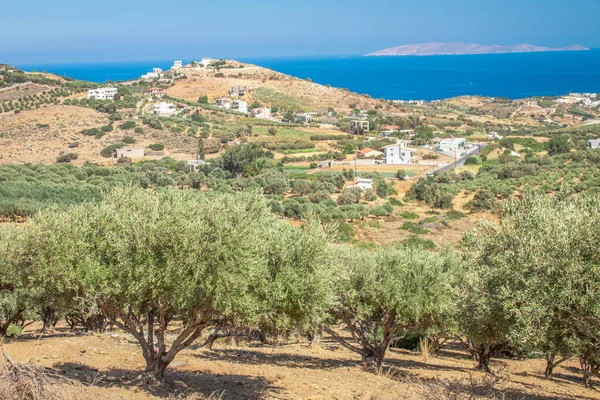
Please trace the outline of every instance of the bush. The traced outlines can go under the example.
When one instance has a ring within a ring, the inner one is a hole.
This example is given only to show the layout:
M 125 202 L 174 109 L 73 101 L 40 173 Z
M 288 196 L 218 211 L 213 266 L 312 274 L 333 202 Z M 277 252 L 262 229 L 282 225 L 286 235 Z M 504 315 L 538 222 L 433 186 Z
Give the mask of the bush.
M 136 139 L 130 136 L 125 136 L 124 138 L 123 136 L 122 142 L 126 144 L 132 144 L 136 143 Z
M 424 239 L 420 237 L 415 235 L 412 235 L 407 238 L 401 242 L 403 246 L 412 247 L 420 247 L 424 249 L 429 249 L 427 250 L 433 249 L 436 247 L 433 241 L 431 240 Z
M 78 154 L 76 153 L 69 153 L 61 155 L 56 159 L 56 163 L 68 163 L 78 158 Z
M 403 218 L 406 219 L 418 219 L 419 217 L 419 215 L 413 212 L 403 212 L 399 215 Z
M 132 162 L 131 158 L 127 157 L 120 157 L 117 161 L 118 164 L 128 164 Z
M 393 206 L 402 206 L 403 204 L 403 202 L 395 198 L 391 197 L 388 200 L 389 204 L 391 204 Z
M 71 142 L 73 143 L 69 143 L 68 146 L 70 148 L 74 148 L 79 147 L 80 143 L 81 142 Z
M 406 222 L 402 225 L 401 229 L 406 230 L 414 234 L 426 234 L 430 232 L 429 230 L 422 227 L 416 223 L 412 222 Z
M 269 135 L 274 136 L 277 134 L 277 129 L 274 127 L 270 127 L 269 129 L 268 127 L 268 131 Z
M 466 217 L 467 216 L 463 213 L 459 211 L 455 210 L 449 210 L 446 214 L 446 218 L 450 220 L 456 220 L 461 219 Z
M 133 121 L 127 121 L 119 125 L 119 128 L 122 130 L 128 130 L 133 129 L 136 127 L 136 123 Z
M 156 144 L 151 144 L 147 147 L 154 151 L 160 151 L 164 150 L 164 145 L 160 143 L 154 143 Z
M 426 160 L 438 159 L 439 157 L 438 155 L 430 154 L 428 153 L 423 155 L 423 159 Z
M 138 134 L 142 134 L 144 133 L 144 129 L 141 127 L 136 127 L 134 130 L 135 133 Z
M 22 328 L 19 326 L 12 324 L 10 324 L 6 332 L 6 336 L 9 337 L 20 337 L 22 333 Z
M 108 146 L 103 149 L 100 153 L 103 157 L 108 158 L 112 157 L 113 155 L 114 150 L 124 147 L 126 145 L 123 143 L 116 143 L 118 144 L 113 144 Z
M 466 158 L 464 165 L 477 165 L 481 164 L 481 160 L 479 157 L 475 156 L 470 156 Z
M 406 179 L 406 171 L 404 169 L 400 169 L 395 173 L 395 177 L 399 180 L 402 181 Z

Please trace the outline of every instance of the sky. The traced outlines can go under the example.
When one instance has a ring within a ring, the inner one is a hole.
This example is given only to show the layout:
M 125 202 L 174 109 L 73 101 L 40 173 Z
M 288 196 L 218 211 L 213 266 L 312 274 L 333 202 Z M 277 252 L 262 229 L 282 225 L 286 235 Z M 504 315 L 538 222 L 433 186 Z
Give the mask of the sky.
M 169 0 L 106 0 L 102 1 L 28 0 L 3 2 L 0 14 L 0 63 L 19 64 L 126 61 L 150 60 L 216 58 L 244 58 L 343 55 L 357 55 L 399 45 L 435 41 L 509 45 L 523 43 L 544 46 L 561 46 L 577 44 L 600 49 L 600 0 L 592 0 L 348 0 L 344 1 L 316 0 Z

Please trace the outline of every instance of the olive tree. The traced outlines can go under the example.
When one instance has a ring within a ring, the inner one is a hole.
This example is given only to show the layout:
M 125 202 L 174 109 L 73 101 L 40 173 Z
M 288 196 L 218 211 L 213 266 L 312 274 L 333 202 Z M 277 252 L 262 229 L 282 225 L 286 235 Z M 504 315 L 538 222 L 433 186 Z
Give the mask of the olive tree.
M 460 265 L 457 258 L 447 251 L 437 255 L 418 248 L 394 247 L 380 248 L 374 252 L 357 248 L 341 247 L 337 255 L 338 264 L 334 276 L 336 299 L 331 311 L 332 315 L 350 331 L 353 340 L 348 340 L 331 328 L 324 329 L 328 333 L 348 349 L 361 355 L 363 362 L 367 365 L 381 366 L 388 348 L 393 342 L 402 338 L 409 329 L 424 329 L 453 308 L 452 283 Z
M 109 320 L 134 337 L 141 346 L 147 373 L 159 380 L 163 379 L 165 370 L 179 352 L 190 345 L 209 329 L 240 326 L 247 327 L 265 326 L 282 333 L 320 323 L 330 298 L 329 281 L 327 277 L 328 247 L 316 223 L 297 229 L 276 218 L 269 210 L 264 197 L 256 193 L 228 194 L 209 192 L 166 190 L 154 192 L 140 189 L 117 189 L 105 195 L 104 201 L 73 206 L 63 213 L 52 211 L 42 212 L 21 228 L 14 231 L 4 252 L 6 262 L 19 274 L 22 281 L 51 293 L 57 285 L 65 288 L 63 295 L 81 298 L 96 303 Z M 170 341 L 167 332 L 173 324 L 178 327 L 176 337 Z
M 598 252 L 600 245 L 600 200 L 597 195 L 581 195 L 572 198 L 564 190 L 552 196 L 537 193 L 525 194 L 521 200 L 506 200 L 499 225 L 483 222 L 477 231 L 465 235 L 471 269 L 464 289 L 461 313 L 464 331 L 481 349 L 480 367 L 487 371 L 492 346 L 506 342 L 515 347 L 530 352 L 544 352 L 547 360 L 546 376 L 551 377 L 553 368 L 570 356 L 580 356 L 587 369 L 590 363 L 596 363 L 600 349 L 600 277 L 598 270 L 600 259 Z

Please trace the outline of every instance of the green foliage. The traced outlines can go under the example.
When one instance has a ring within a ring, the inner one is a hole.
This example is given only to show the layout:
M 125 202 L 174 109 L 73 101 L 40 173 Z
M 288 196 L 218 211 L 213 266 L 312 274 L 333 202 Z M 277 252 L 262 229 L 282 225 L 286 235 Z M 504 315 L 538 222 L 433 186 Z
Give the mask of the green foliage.
M 553 135 L 546 145 L 547 150 L 549 155 L 553 155 L 565 153 L 569 152 L 571 148 L 569 141 L 570 139 L 569 135 L 564 134 L 562 135 Z
M 131 121 L 127 121 L 119 125 L 119 128 L 122 130 L 130 130 L 136 128 L 136 126 L 137 126 L 135 122 L 130 120 Z
M 449 210 L 446 214 L 446 218 L 449 220 L 456 220 L 461 219 L 466 217 L 467 216 L 463 213 L 459 211 L 455 210 Z
M 226 150 L 215 162 L 218 167 L 228 171 L 235 177 L 244 176 L 253 176 L 257 174 L 263 169 L 271 165 L 274 156 L 272 152 L 264 149 L 257 143 L 248 143 L 234 146 Z
M 418 224 L 413 222 L 409 222 L 407 221 L 402 225 L 401 229 L 406 230 L 414 234 L 425 234 L 429 233 L 429 230 L 424 228 Z
M 418 219 L 419 217 L 419 215 L 413 212 L 409 212 L 408 211 L 400 213 L 400 217 L 404 218 L 405 219 Z
M 598 349 L 590 350 L 597 344 L 600 316 L 598 262 L 597 251 L 600 234 L 600 203 L 597 196 L 585 194 L 572 198 L 568 192 L 562 191 L 553 196 L 546 196 L 541 193 L 525 194 L 522 200 L 505 200 L 499 226 L 486 222 L 481 223 L 477 231 L 467 233 L 464 241 L 470 266 L 462 286 L 462 301 L 459 314 L 463 333 L 483 351 L 490 353 L 495 345 L 507 342 L 520 349 L 564 356 L 578 355 L 588 361 L 597 360 Z M 486 358 L 479 365 L 488 370 Z
M 124 143 L 117 143 L 108 146 L 103 149 L 100 153 L 103 157 L 108 158 L 112 157 L 115 150 L 126 146 L 125 145 Z
M 69 153 L 61 155 L 56 159 L 56 163 L 70 163 L 70 162 L 75 160 L 78 158 L 78 154 L 76 153 Z
M 436 246 L 432 240 L 423 239 L 422 237 L 415 235 L 411 235 L 405 239 L 400 243 L 403 245 L 409 247 L 420 247 L 424 249 L 430 250 L 435 249 Z
M 187 347 L 209 329 L 256 329 L 281 335 L 294 331 L 304 332 L 322 324 L 331 299 L 328 269 L 331 262 L 326 242 L 318 226 L 310 223 L 297 230 L 272 214 L 261 194 L 251 193 L 235 195 L 175 190 L 153 191 L 124 189 L 111 191 L 102 202 L 73 207 L 63 214 L 52 211 L 42 213 L 21 229 L 11 230 L 3 240 L 3 259 L 10 270 L 18 274 L 18 281 L 36 287 L 39 292 L 69 301 L 76 297 L 97 304 L 111 321 L 134 337 L 141 346 L 147 372 L 160 379 L 179 351 Z M 165 334 L 174 318 L 184 323 L 167 343 Z M 152 322 L 147 326 L 133 322 L 143 318 Z
M 164 150 L 164 144 L 160 143 L 156 143 L 148 145 L 148 149 L 149 148 L 154 151 L 160 151 Z
M 361 355 L 365 364 L 373 363 L 379 369 L 390 344 L 398 338 L 405 329 L 421 330 L 435 324 L 439 317 L 452 309 L 453 301 L 451 286 L 458 268 L 458 261 L 451 253 L 434 254 L 419 248 L 401 246 L 379 248 L 374 251 L 345 247 L 339 249 L 336 255 L 337 265 L 334 278 L 336 301 L 332 310 L 333 315 L 355 333 L 354 337 L 358 344 L 351 343 L 331 329 L 325 328 L 334 338 Z

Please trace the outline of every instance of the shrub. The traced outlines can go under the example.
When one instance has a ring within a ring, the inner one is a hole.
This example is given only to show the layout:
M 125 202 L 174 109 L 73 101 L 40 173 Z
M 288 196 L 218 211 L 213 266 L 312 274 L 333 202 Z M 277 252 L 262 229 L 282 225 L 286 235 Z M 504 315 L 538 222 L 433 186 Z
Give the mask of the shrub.
M 142 134 L 144 133 L 144 129 L 141 127 L 136 127 L 134 130 L 135 133 L 138 134 Z
M 71 142 L 73 143 L 69 143 L 68 146 L 70 148 L 74 148 L 79 147 L 80 143 L 81 142 Z
M 395 198 L 391 197 L 388 200 L 389 204 L 391 204 L 393 206 L 402 206 L 403 204 L 403 202 Z
M 128 164 L 132 162 L 131 158 L 127 157 L 120 157 L 117 161 L 118 164 Z
M 128 130 L 133 129 L 136 127 L 136 123 L 133 121 L 127 121 L 119 125 L 119 128 L 122 130 Z
M 446 218 L 450 220 L 456 220 L 461 219 L 466 217 L 467 216 L 463 213 L 459 211 L 455 210 L 449 210 L 446 214 Z
M 154 143 L 156 144 L 151 144 L 147 147 L 154 151 L 160 151 L 164 150 L 164 145 L 160 143 Z
M 420 247 L 424 249 L 433 249 L 436 247 L 433 241 L 431 240 L 424 239 L 420 237 L 415 235 L 412 235 L 407 238 L 401 242 L 403 246 L 412 247 Z
M 268 131 L 269 135 L 274 136 L 277 134 L 277 129 L 274 127 L 270 127 L 269 129 L 268 127 Z
M 426 234 L 430 232 L 429 230 L 422 227 L 416 223 L 412 222 L 406 222 L 402 225 L 401 229 L 406 230 L 414 234 Z
M 113 144 L 108 146 L 103 149 L 102 149 L 100 153 L 103 157 L 108 158 L 112 157 L 113 155 L 114 150 L 124 147 L 126 145 L 123 143 L 116 143 L 118 144 Z
M 475 156 L 470 156 L 466 158 L 464 165 L 477 165 L 481 164 L 481 160 L 479 157 Z
M 418 219 L 419 217 L 419 215 L 413 212 L 403 212 L 399 215 L 403 218 L 406 219 Z
M 395 173 L 395 177 L 399 180 L 402 181 L 406 179 L 406 171 L 404 169 L 400 169 Z
M 426 153 L 428 154 L 424 154 L 423 157 L 424 160 L 438 159 L 440 157 L 437 155 L 432 154 Z
M 130 136 L 125 136 L 124 138 L 123 136 L 122 142 L 126 144 L 132 144 L 136 143 L 136 139 Z
M 61 155 L 56 159 L 56 163 L 68 163 L 78 158 L 78 154 L 76 153 L 69 153 Z

